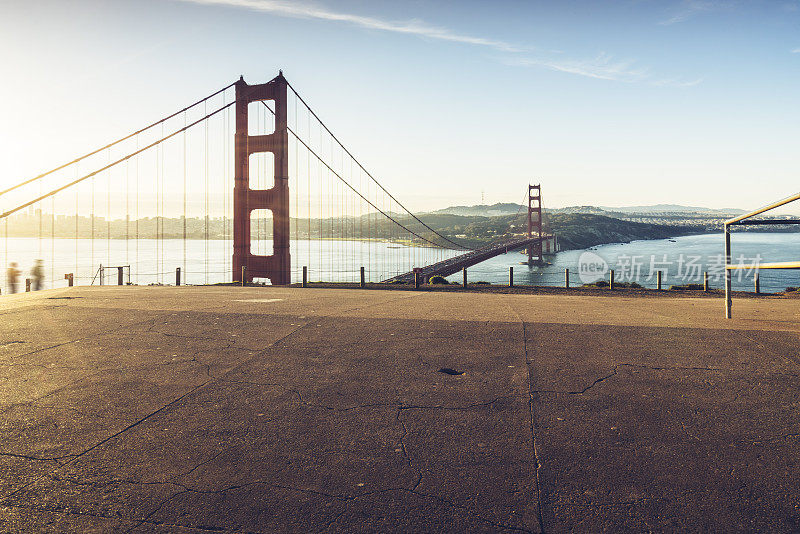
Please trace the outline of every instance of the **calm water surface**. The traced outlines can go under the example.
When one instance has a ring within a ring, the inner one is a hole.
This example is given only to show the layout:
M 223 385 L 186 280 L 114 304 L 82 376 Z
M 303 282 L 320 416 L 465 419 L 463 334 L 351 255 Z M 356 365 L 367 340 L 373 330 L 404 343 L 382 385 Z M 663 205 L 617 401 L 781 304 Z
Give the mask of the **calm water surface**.
M 98 269 L 100 264 L 108 266 L 130 265 L 130 279 L 133 284 L 174 283 L 176 267 L 182 267 L 184 283 L 195 284 L 226 282 L 231 280 L 232 243 L 228 240 L 209 241 L 183 240 L 112 240 L 10 238 L 0 241 L 0 258 L 6 267 L 14 260 L 22 271 L 20 285 L 22 289 L 36 258 L 45 259 L 45 287 L 65 287 L 64 273 L 75 273 L 77 285 L 99 284 Z M 469 280 L 507 284 L 509 267 L 514 267 L 515 283 L 523 285 L 563 285 L 565 268 L 569 268 L 572 285 L 580 283 L 579 264 L 588 258 L 615 270 L 615 279 L 622 281 L 635 281 L 646 287 L 656 287 L 655 270 L 664 271 L 664 284 L 702 283 L 702 272 L 709 271 L 712 287 L 722 287 L 723 238 L 721 233 L 598 246 L 588 251 L 565 251 L 547 258 L 551 265 L 531 268 L 524 264 L 525 256 L 518 252 L 501 255 L 469 269 Z M 376 282 L 409 270 L 412 266 L 423 265 L 457 255 L 458 251 L 447 251 L 375 241 L 292 241 L 292 280 L 300 280 L 303 265 L 308 265 L 310 281 L 358 281 L 360 265 L 365 267 L 367 279 Z M 800 260 L 800 233 L 739 233 L 732 236 L 734 262 L 750 267 L 765 262 Z M 769 292 L 781 291 L 788 286 L 800 286 L 800 271 L 761 270 L 761 290 Z M 734 289 L 753 290 L 753 272 L 744 270 L 734 275 Z M 254 243 L 253 253 L 268 254 L 271 242 Z M 105 283 L 116 283 L 117 270 L 106 270 Z M 9 291 L 4 271 L 0 285 L 3 295 Z M 456 274 L 450 280 L 461 281 L 461 274 Z

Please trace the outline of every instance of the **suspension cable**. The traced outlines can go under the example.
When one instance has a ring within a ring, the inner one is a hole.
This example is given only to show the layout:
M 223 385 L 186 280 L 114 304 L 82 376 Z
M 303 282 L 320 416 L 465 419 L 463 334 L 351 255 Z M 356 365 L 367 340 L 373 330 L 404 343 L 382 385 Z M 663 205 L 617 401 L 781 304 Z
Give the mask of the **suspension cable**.
M 323 165 L 335 176 L 351 190 L 387 218 L 411 234 L 437 247 L 441 247 L 442 246 L 422 236 L 411 230 L 388 214 L 365 197 L 357 190 L 345 180 L 327 163 L 304 141 L 292 130 L 287 127 L 287 130 Z
M 367 176 L 381 188 L 387 195 L 413 218 L 429 230 L 446 241 L 461 249 L 472 250 L 471 248 L 459 243 L 457 243 L 436 231 L 420 219 L 408 209 L 387 190 L 383 186 L 359 161 L 339 140 L 299 94 L 291 84 L 287 80 L 287 85 L 308 110 L 320 124 L 353 161 L 365 172 Z
M 74 185 L 92 177 L 149 149 L 179 134 L 235 104 L 236 102 L 232 101 L 201 118 L 182 128 L 158 140 L 119 159 L 103 167 L 84 176 L 74 180 L 65 185 L 51 191 L 19 206 L 0 214 L 0 219 L 5 218 L 14 213 L 42 200 L 58 193 Z
M 104 146 L 53 169 L 1 191 L 0 196 L 33 182 L 41 179 L 51 174 L 83 160 L 131 138 L 180 114 L 208 100 L 234 86 L 235 82 L 186 107 L 181 110 L 166 117 L 126 136 L 118 139 Z
M 393 222 L 415 236 L 437 247 L 442 248 L 440 244 L 434 242 L 422 236 L 411 230 L 388 214 L 365 197 L 351 185 L 318 155 L 306 142 L 301 139 L 297 133 L 287 126 L 287 131 L 293 135 L 310 153 L 332 173 L 350 189 L 360 197 L 366 201 L 367 203 Z M 463 246 L 448 239 L 426 225 L 421 223 L 427 228 L 440 237 L 462 249 L 471 250 Z M 317 118 L 317 119 L 326 131 L 335 139 L 335 138 L 328 128 Z M 262 100 L 265 107 L 274 114 L 274 111 Z M 352 159 L 358 163 L 346 149 L 336 140 L 343 149 L 350 155 Z M 391 194 L 378 184 L 390 198 Z M 306 108 L 313 114 L 315 113 L 306 105 Z M 417 218 L 406 209 L 406 211 L 416 219 Z M 369 175 L 369 173 L 362 167 L 363 171 Z

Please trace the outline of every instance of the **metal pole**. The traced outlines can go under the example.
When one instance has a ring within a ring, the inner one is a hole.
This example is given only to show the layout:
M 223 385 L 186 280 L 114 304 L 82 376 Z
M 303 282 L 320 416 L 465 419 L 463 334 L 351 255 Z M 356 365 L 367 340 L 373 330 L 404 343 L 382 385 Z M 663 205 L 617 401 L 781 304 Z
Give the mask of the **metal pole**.
M 420 285 L 420 273 L 418 272 L 414 272 L 414 283 L 415 289 L 419 289 Z
M 730 266 L 731 258 L 731 252 L 730 229 L 728 224 L 724 224 L 725 242 L 725 314 L 728 319 L 732 318 L 732 308 L 731 285 L 731 273 L 728 267 Z
M 511 267 L 509 267 L 509 287 L 513 287 L 514 285 L 513 270 L 513 266 Z
M 104 285 L 104 269 L 102 264 L 100 264 L 99 271 L 100 276 L 99 285 Z
M 610 270 L 609 287 L 609 289 L 613 290 L 614 288 L 614 269 Z
M 365 287 L 365 269 L 362 265 L 362 267 L 360 267 L 360 287 L 363 288 Z
M 466 288 L 468 283 L 467 274 L 467 269 L 465 268 L 464 267 L 462 271 L 463 275 L 463 287 Z
M 181 284 L 181 268 L 179 267 L 177 268 L 176 269 L 176 286 L 180 286 Z
M 65 274 L 64 277 L 68 282 L 68 287 L 73 287 L 74 281 L 74 277 L 73 273 L 67 273 L 69 274 Z
M 303 266 L 302 275 L 302 287 L 305 288 L 307 287 L 307 266 Z
M 759 274 L 755 272 L 754 277 L 755 293 L 760 295 L 760 283 Z
M 123 267 L 117 267 L 118 273 L 118 286 L 120 286 L 124 285 L 123 280 Z
M 567 268 L 565 268 L 564 273 L 564 286 L 565 288 L 569 288 L 570 286 L 569 269 Z
M 704 271 L 704 289 L 702 289 L 706 292 L 710 291 L 709 290 L 708 271 Z
M 657 290 L 662 290 L 662 271 L 658 270 L 660 271 L 657 271 Z
M 245 286 L 246 282 L 245 283 L 246 277 L 246 266 L 242 265 L 244 266 L 241 266 L 241 286 Z

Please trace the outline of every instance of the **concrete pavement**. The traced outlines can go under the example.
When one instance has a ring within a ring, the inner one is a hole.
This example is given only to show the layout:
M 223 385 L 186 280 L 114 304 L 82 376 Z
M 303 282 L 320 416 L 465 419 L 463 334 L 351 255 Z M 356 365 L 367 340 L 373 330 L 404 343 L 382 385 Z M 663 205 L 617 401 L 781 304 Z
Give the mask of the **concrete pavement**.
M 800 301 L 770 297 L 736 300 L 736 319 L 724 321 L 721 299 L 230 287 L 108 287 L 45 291 L 0 299 L 0 532 L 162 532 L 453 531 L 589 532 L 629 530 L 794 531 L 800 529 L 800 400 Z

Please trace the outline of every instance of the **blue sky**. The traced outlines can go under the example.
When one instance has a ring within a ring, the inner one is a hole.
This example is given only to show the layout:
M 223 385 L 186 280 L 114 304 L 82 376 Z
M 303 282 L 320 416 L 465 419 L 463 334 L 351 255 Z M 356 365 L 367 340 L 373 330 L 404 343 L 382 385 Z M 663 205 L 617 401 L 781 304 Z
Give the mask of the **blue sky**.
M 0 183 L 15 183 L 171 112 L 243 75 L 251 84 L 270 80 L 280 69 L 364 164 L 413 210 L 479 203 L 483 191 L 487 202 L 521 201 L 527 182 L 541 182 L 548 206 L 677 203 L 691 205 L 753 207 L 800 190 L 800 1 L 629 0 L 625 1 L 370 1 L 172 0 L 32 2 L 0 0 L 0 46 L 4 78 L 0 93 L 7 107 L 0 125 Z

